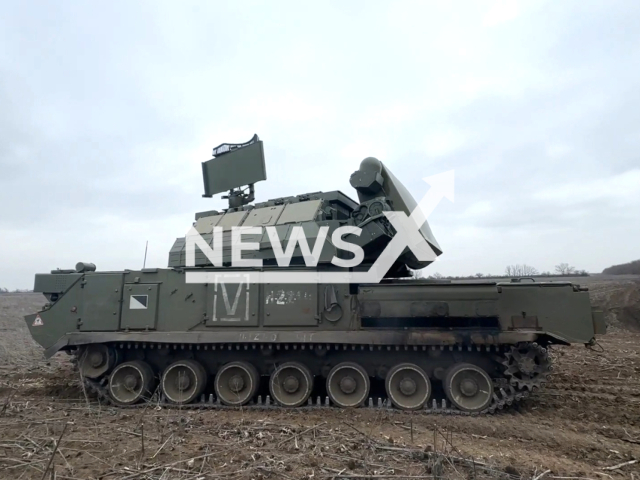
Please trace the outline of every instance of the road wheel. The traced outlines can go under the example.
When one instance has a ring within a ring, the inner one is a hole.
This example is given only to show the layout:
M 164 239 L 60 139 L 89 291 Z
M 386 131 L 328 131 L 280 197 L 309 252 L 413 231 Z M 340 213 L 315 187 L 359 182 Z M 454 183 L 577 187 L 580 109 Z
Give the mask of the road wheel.
M 270 392 L 275 401 L 281 405 L 287 407 L 298 407 L 304 404 L 308 399 L 311 394 L 313 387 L 313 376 L 306 366 L 297 362 L 289 362 L 281 365 L 275 370 L 270 379 Z
M 255 367 L 248 362 L 231 362 L 223 366 L 217 373 L 214 386 L 217 397 L 223 404 L 233 406 L 238 406 L 246 404 L 253 398 L 257 391 L 259 386 L 260 377 Z
M 196 361 L 192 360 L 180 360 L 175 362 L 166 368 L 162 376 L 161 385 L 166 398 L 172 403 L 181 405 L 190 403 L 194 401 L 199 397 L 206 387 L 207 377 L 206 371 L 202 365 Z
M 369 394 L 370 384 L 369 377 L 365 369 L 357 363 L 349 362 L 344 362 L 335 366 L 330 372 L 327 378 L 326 386 L 329 397 L 333 404 L 342 407 L 359 407 L 365 402 Z
M 465 363 L 461 363 L 453 366 L 448 372 L 445 378 L 444 385 L 445 392 L 449 400 L 457 407 L 461 410 L 468 412 L 479 412 L 485 409 L 490 405 L 493 394 L 493 383 L 486 371 L 479 367 L 472 364 Z
M 121 363 L 113 371 L 109 379 L 109 391 L 110 395 L 115 402 L 124 405 L 131 405 L 150 398 L 154 391 L 156 383 L 152 368 L 145 362 L 140 360 Z
M 396 407 L 405 410 L 416 410 L 424 407 L 431 394 L 431 384 L 429 378 L 423 370 L 417 365 L 410 363 L 402 363 L 392 368 L 388 373 L 385 380 L 385 387 L 388 397 Z

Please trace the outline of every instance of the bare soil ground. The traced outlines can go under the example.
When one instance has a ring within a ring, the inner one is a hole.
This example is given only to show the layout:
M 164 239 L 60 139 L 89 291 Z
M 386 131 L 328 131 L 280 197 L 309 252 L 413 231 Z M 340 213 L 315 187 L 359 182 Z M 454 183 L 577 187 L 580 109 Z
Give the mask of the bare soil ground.
M 637 277 L 596 277 L 578 280 L 590 286 L 593 301 L 606 309 L 611 333 L 601 338 L 602 353 L 579 346 L 553 349 L 557 370 L 546 388 L 516 408 L 486 417 L 431 416 L 380 410 L 236 410 L 192 411 L 154 407 L 130 410 L 108 408 L 84 396 L 81 384 L 65 354 L 45 362 L 40 348 L 32 342 L 21 315 L 37 311 L 45 300 L 38 294 L 0 295 L 0 479 L 54 478 L 66 479 L 276 479 L 505 478 L 515 479 L 586 478 L 595 479 L 640 478 L 640 422 L 640 332 L 640 284 Z

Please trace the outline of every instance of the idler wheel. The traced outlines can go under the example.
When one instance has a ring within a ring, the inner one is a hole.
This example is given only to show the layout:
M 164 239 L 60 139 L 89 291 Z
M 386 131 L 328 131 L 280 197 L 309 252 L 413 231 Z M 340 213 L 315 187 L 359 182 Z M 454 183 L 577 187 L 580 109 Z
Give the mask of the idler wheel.
M 349 362 L 344 362 L 335 366 L 330 372 L 327 378 L 326 384 L 327 392 L 333 404 L 342 407 L 358 407 L 362 405 L 369 395 L 370 383 L 369 377 L 365 369 L 357 363 Z
M 111 398 L 117 403 L 123 405 L 131 405 L 150 398 L 155 389 L 155 379 L 152 368 L 145 362 L 140 360 L 121 363 L 113 371 L 109 379 L 109 383 L 108 387 Z
M 93 344 L 85 347 L 78 355 L 78 365 L 82 376 L 87 378 L 96 379 L 109 372 L 117 362 L 117 356 L 114 350 L 103 344 Z
M 199 397 L 206 387 L 207 379 L 206 369 L 199 362 L 192 360 L 180 360 L 173 363 L 166 368 L 162 376 L 161 383 L 162 389 L 167 399 L 171 402 L 179 405 L 191 403 Z
M 467 363 L 461 363 L 453 366 L 448 372 L 444 381 L 444 386 L 445 392 L 449 400 L 459 409 L 466 412 L 480 412 L 489 406 L 491 402 L 493 394 L 493 383 L 486 371 L 475 365 Z
M 221 367 L 216 376 L 214 384 L 216 394 L 218 398 L 223 404 L 233 406 L 238 406 L 246 404 L 253 398 L 257 391 L 259 386 L 260 377 L 256 368 L 248 362 L 231 362 Z
M 281 405 L 287 407 L 298 407 L 304 404 L 308 399 L 311 394 L 313 387 L 313 376 L 306 366 L 297 362 L 289 362 L 281 365 L 275 370 L 271 376 L 269 384 L 271 394 L 275 401 Z
M 416 410 L 424 407 L 432 393 L 431 384 L 429 378 L 423 370 L 417 365 L 410 363 L 402 363 L 392 368 L 388 373 L 385 380 L 385 387 L 387 395 L 396 407 L 405 410 Z

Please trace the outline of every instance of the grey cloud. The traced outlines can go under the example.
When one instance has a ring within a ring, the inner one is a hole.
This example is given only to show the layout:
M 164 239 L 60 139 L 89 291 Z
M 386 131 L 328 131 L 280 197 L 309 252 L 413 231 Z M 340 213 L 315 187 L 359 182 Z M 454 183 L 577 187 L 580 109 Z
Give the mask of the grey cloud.
M 197 211 L 223 207 L 223 201 L 201 199 L 199 164 L 218 142 L 244 140 L 256 132 L 266 140 L 269 181 L 257 185 L 258 200 L 310 191 L 339 189 L 355 197 L 347 179 L 362 158 L 346 158 L 339 153 L 356 141 L 372 146 L 362 156 L 380 156 L 417 197 L 427 191 L 422 177 L 450 169 L 456 169 L 456 202 L 443 201 L 430 220 L 436 237 L 445 239 L 441 273 L 463 274 L 475 270 L 468 260 L 482 258 L 483 267 L 498 273 L 506 262 L 502 255 L 521 255 L 495 246 L 514 234 L 543 239 L 522 248 L 541 263 L 558 231 L 574 248 L 553 250 L 558 262 L 573 254 L 582 268 L 598 268 L 630 260 L 635 248 L 631 240 L 640 234 L 632 219 L 640 204 L 639 195 L 609 196 L 546 200 L 536 195 L 543 189 L 570 189 L 625 173 L 639 166 L 640 128 L 639 4 L 632 2 L 551 2 L 521 5 L 521 16 L 484 30 L 478 3 L 452 7 L 419 3 L 405 10 L 364 4 L 254 6 L 197 2 L 140 4 L 119 1 L 111 4 L 27 2 L 9 4 L 0 20 L 0 201 L 4 207 L 0 216 L 0 247 L 5 254 L 0 286 L 29 287 L 33 272 L 61 266 L 79 256 L 110 268 L 125 268 L 138 261 L 138 243 L 150 238 L 158 252 L 151 260 L 163 266 L 172 238 L 183 234 Z M 458 143 L 437 156 L 428 152 L 427 135 L 450 131 Z M 101 223 L 106 216 L 116 225 L 136 225 L 140 239 L 115 227 L 106 233 Z M 482 230 L 484 238 L 463 238 L 452 233 L 465 228 Z M 51 247 L 42 253 L 35 242 L 44 237 Z M 393 112 L 392 121 L 377 112 Z M 605 251 L 594 246 L 611 244 Z

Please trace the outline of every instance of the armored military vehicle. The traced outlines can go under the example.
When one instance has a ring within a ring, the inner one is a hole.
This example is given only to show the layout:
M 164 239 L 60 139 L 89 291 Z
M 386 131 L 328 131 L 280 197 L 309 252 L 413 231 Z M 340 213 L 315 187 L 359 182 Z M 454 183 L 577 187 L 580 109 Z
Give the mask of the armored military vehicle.
M 412 269 L 424 268 L 443 252 L 423 217 L 411 227 L 417 202 L 385 165 L 375 158 L 365 158 L 349 180 L 357 192 L 357 201 L 339 191 L 307 193 L 255 203 L 255 183 L 266 179 L 263 144 L 256 135 L 246 144 L 223 144 L 214 149 L 213 158 L 203 163 L 204 197 L 227 192 L 228 209 L 198 213 L 186 236 L 177 239 L 169 254 L 168 268 L 98 272 L 93 264 L 80 262 L 76 268 L 35 275 L 35 289 L 49 300 L 41 311 L 25 318 L 32 335 L 49 357 L 62 349 L 74 355 L 87 386 L 105 400 L 124 407 L 151 401 L 188 407 L 278 406 L 393 407 L 398 409 L 473 414 L 493 412 L 524 398 L 544 384 L 552 367 L 547 348 L 551 345 L 592 344 L 596 335 L 605 333 L 604 317 L 590 305 L 587 289 L 568 282 L 541 282 L 520 278 L 504 282 L 449 282 L 412 279 Z

